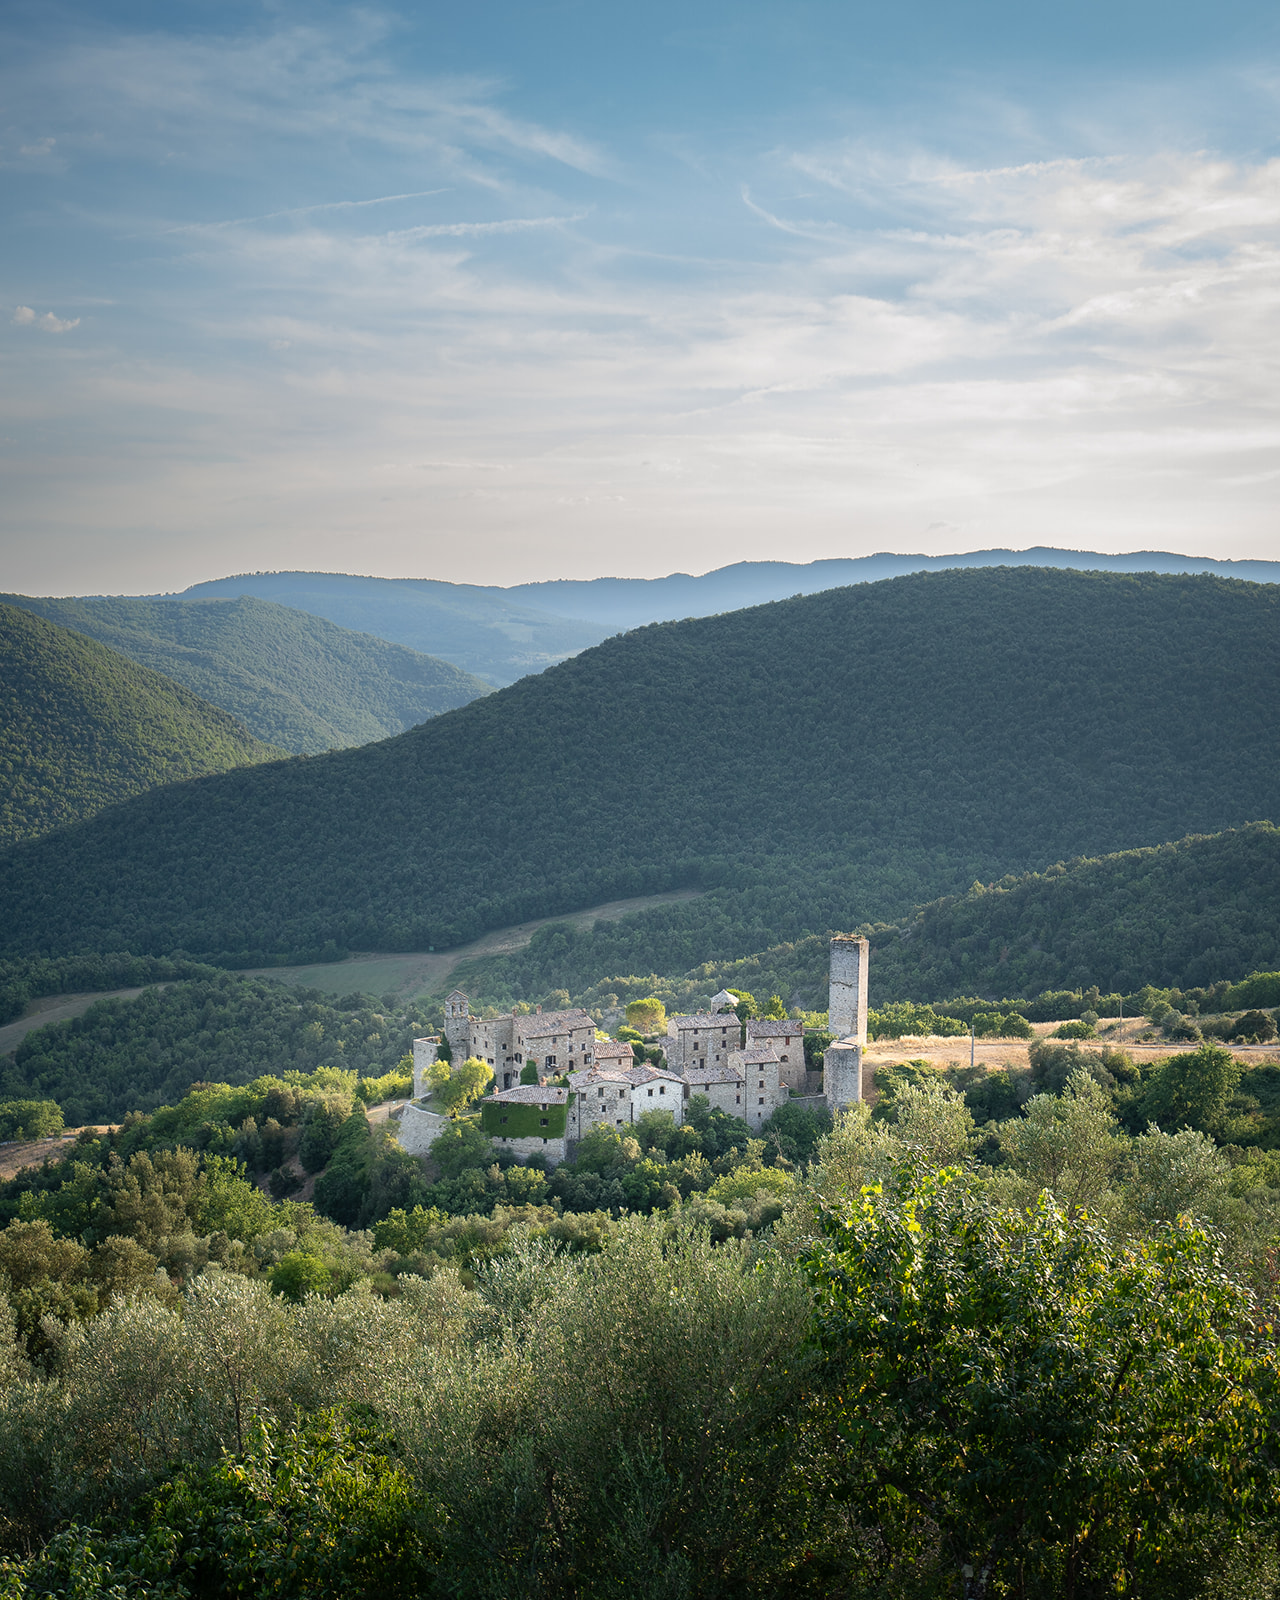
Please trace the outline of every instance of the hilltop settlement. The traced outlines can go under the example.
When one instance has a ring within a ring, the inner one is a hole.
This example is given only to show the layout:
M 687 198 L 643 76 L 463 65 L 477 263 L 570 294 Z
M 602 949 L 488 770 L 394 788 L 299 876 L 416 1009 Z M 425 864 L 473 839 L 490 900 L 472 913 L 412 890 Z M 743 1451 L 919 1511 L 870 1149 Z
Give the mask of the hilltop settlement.
M 495 1090 L 480 1104 L 481 1128 L 495 1143 L 521 1159 L 539 1153 L 551 1167 L 571 1158 L 574 1146 L 596 1126 L 625 1127 L 647 1112 L 666 1112 L 678 1123 L 686 1121 L 686 1104 L 696 1095 L 758 1130 L 784 1102 L 794 1097 L 824 1101 L 833 1111 L 863 1098 L 862 1063 L 866 1043 L 868 940 L 839 935 L 830 941 L 829 1025 L 835 1036 L 820 1073 L 806 1070 L 802 1021 L 797 1018 L 738 1020 L 737 997 L 723 989 L 712 997 L 705 1012 L 669 1017 L 659 1065 L 637 1059 L 631 1043 L 598 1037 L 593 1019 L 584 1009 L 508 1014 L 486 1019 L 472 1015 L 467 995 L 456 989 L 445 1000 L 444 1038 L 450 1060 L 479 1059 L 493 1070 Z M 400 1125 L 401 1146 L 415 1153 L 425 1151 L 441 1130 L 444 1118 L 416 1103 L 406 1107 Z M 440 1034 L 414 1039 L 414 1095 L 417 1102 L 426 1094 L 426 1072 L 442 1052 Z

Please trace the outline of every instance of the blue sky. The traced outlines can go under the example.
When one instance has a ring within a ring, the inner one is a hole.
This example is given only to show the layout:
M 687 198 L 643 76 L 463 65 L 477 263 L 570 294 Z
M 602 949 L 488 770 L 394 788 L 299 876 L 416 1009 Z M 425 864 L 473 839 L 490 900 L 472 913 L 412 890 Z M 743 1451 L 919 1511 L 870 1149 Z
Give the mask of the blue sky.
M 38 593 L 152 592 L 239 570 L 302 567 L 507 583 L 544 577 L 700 571 L 735 560 L 1049 544 L 1275 558 L 1280 459 L 1280 12 L 1263 4 L 984 4 L 541 3 L 408 6 L 10 3 L 0 14 L 0 448 L 6 588 Z

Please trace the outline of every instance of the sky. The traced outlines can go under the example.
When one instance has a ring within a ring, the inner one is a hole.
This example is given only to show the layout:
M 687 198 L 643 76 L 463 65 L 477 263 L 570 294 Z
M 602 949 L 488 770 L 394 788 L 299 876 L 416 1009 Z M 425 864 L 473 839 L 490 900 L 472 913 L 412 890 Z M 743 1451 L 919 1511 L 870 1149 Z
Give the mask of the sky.
M 490 583 L 705 570 L 736 561 L 1057 546 L 1275 559 L 1280 543 L 1280 8 L 1254 0 L 868 4 L 861 0 L 478 0 L 393 7 L 191 0 L 6 3 L 0 10 L 0 589 L 39 594 L 164 592 L 233 572 L 305 568 Z

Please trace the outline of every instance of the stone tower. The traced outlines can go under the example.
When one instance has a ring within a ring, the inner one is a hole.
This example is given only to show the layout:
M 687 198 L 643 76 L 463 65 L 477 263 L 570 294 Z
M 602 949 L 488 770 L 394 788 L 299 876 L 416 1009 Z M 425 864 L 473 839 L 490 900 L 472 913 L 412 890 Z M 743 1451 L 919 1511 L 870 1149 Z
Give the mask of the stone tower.
M 468 999 L 462 991 L 456 989 L 447 996 L 444 1007 L 445 1013 L 444 1033 L 455 1061 L 460 1063 L 470 1052 L 471 1028 Z
M 866 1042 L 867 1018 L 867 981 L 869 946 L 867 939 L 848 936 L 834 936 L 830 943 L 828 1030 L 836 1037 L 824 1055 L 824 1095 L 832 1112 L 863 1099 L 862 1060 Z
M 838 935 L 830 940 L 828 1031 L 838 1040 L 852 1037 L 861 1045 L 865 1046 L 867 1025 L 867 971 L 869 955 L 869 944 L 866 938 Z

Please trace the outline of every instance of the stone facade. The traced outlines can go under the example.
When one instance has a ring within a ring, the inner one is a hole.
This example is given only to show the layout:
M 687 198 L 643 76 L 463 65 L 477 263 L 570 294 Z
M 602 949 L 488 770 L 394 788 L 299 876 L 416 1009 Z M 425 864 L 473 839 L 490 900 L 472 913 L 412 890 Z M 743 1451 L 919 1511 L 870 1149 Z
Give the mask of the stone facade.
M 750 1019 L 747 1024 L 747 1046 L 771 1045 L 778 1057 L 780 1079 L 793 1094 L 804 1094 L 807 1088 L 804 1049 L 804 1036 L 803 1023 L 798 1019 Z
M 442 1134 L 450 1121 L 447 1117 L 409 1103 L 395 1116 L 398 1124 L 396 1136 L 400 1145 L 407 1153 L 420 1156 L 427 1154 L 432 1143 Z
M 427 1069 L 437 1060 L 440 1037 L 435 1035 L 414 1039 L 412 1048 L 413 1058 L 413 1099 L 423 1099 L 427 1095 L 426 1075 Z
M 737 1114 L 754 1129 L 758 1129 L 788 1097 L 788 1090 L 780 1081 L 778 1055 L 770 1043 L 749 1045 L 745 1050 L 731 1052 L 728 1067 L 740 1076 L 742 1107 Z
M 867 984 L 869 945 L 865 938 L 835 936 L 830 942 L 829 994 L 829 1029 L 836 1037 L 824 1056 L 824 1095 L 833 1113 L 858 1101 L 872 1099 L 864 1079 L 863 1058 L 867 1040 Z
M 541 1076 L 557 1076 L 593 1063 L 595 1054 L 595 1024 L 588 1013 L 580 1009 L 549 1013 L 510 1014 L 491 1019 L 472 1017 L 466 995 L 455 989 L 445 1001 L 445 1033 L 455 1063 L 474 1056 L 487 1062 L 494 1070 L 495 1085 L 499 1091 L 518 1085 L 523 1067 L 534 1064 Z
M 690 1070 L 727 1064 L 729 1053 L 740 1048 L 741 1030 L 738 1018 L 731 1012 L 707 1013 L 674 1016 L 668 1020 L 667 1037 L 663 1045 L 668 1068 L 683 1075 Z
M 572 1090 L 543 1084 L 519 1086 L 500 1091 L 485 1099 L 483 1114 L 486 1130 L 495 1145 L 524 1159 L 533 1154 L 543 1155 L 553 1166 L 565 1161 Z M 515 1109 L 533 1114 L 547 1130 L 545 1134 L 523 1132 L 524 1124 L 531 1119 L 527 1114 L 519 1117 L 516 1125 L 522 1131 L 505 1134 L 503 1129 Z

